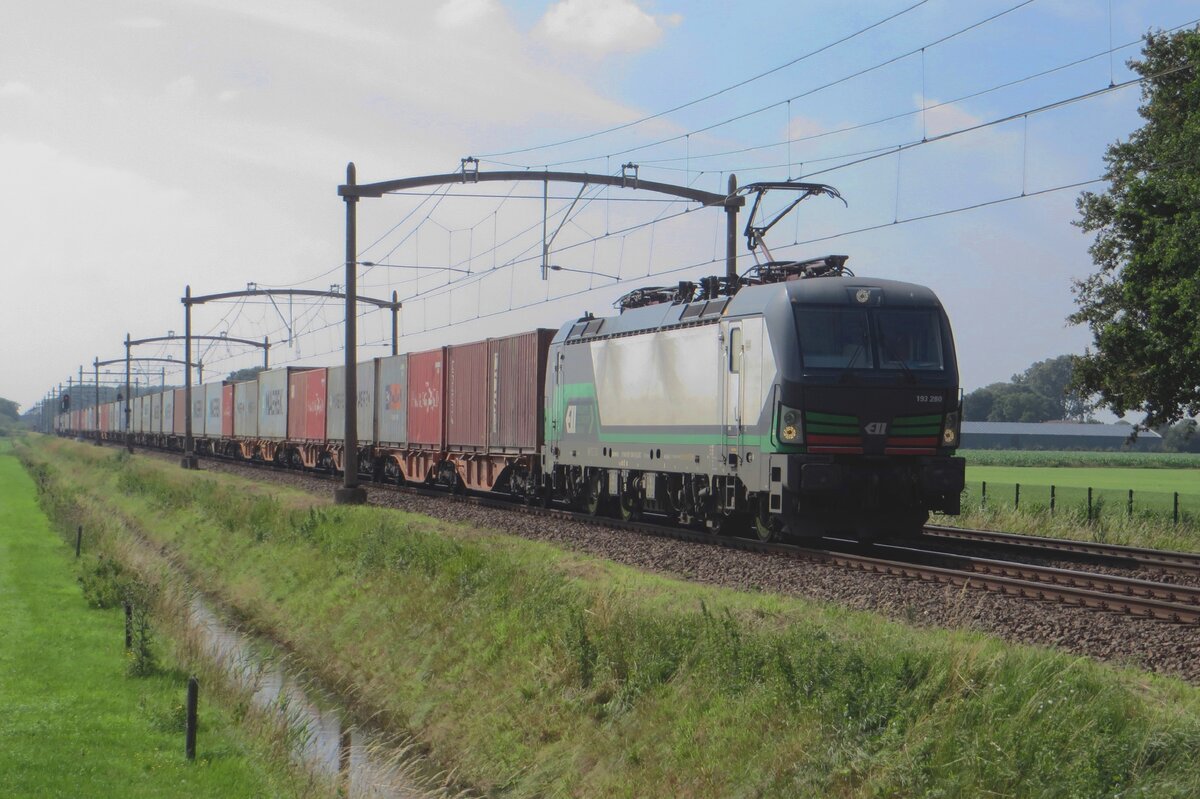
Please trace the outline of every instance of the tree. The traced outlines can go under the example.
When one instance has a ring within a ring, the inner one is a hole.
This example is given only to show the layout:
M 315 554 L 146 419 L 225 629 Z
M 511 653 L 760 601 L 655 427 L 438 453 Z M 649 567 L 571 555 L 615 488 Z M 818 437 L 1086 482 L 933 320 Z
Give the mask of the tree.
M 19 418 L 19 403 L 4 398 L 0 398 L 0 416 L 15 421 Z
M 226 379 L 232 382 L 239 382 L 253 379 L 261 372 L 265 369 L 260 366 L 241 369 L 231 372 Z
M 1163 450 L 1171 452 L 1200 452 L 1200 435 L 1197 431 L 1197 421 L 1193 419 L 1186 419 L 1180 421 L 1159 433 L 1163 436 Z
M 1200 71 L 1200 29 L 1147 35 L 1142 59 L 1128 65 L 1145 78 L 1139 114 L 1147 121 L 1126 140 L 1109 145 L 1105 157 L 1108 189 L 1102 193 L 1084 192 L 1076 203 L 1081 216 L 1075 224 L 1097 237 L 1089 250 L 1098 271 L 1074 285 L 1078 309 L 1069 321 L 1090 326 L 1095 346 L 1076 361 L 1074 385 L 1085 396 L 1098 395 L 1097 406 L 1107 407 L 1119 416 L 1132 409 L 1144 413 L 1143 427 L 1157 427 L 1200 412 L 1200 241 Z
M 1087 421 L 1087 404 L 1079 394 L 1071 388 L 1074 356 L 1064 355 L 1037 362 L 1020 374 L 1013 375 L 1011 382 L 994 383 L 967 394 L 964 398 L 964 419 L 968 421 L 1040 422 L 1064 419 Z
M 1071 387 L 1075 357 L 1070 355 L 1064 355 L 1054 358 L 1036 362 L 1020 375 L 1014 375 L 1012 382 L 1018 386 L 1026 386 L 1035 393 L 1052 401 L 1055 406 L 1052 418 L 1083 421 L 1087 414 L 1087 403 L 1082 395 Z

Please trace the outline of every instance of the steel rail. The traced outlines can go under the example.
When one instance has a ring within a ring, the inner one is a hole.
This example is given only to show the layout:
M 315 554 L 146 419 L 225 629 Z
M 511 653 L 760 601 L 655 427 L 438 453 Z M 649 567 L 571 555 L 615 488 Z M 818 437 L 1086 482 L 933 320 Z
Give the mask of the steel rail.
M 925 536 L 971 542 L 993 543 L 1028 550 L 1045 550 L 1080 554 L 1101 558 L 1133 562 L 1144 566 L 1186 572 L 1200 573 L 1200 554 L 1121 545 L 1105 544 L 1029 535 L 935 525 L 927 525 L 924 529 Z
M 1159 582 L 1135 578 L 1047 566 L 984 558 L 914 548 L 906 544 L 888 542 L 874 544 L 875 549 L 893 549 L 954 564 L 956 568 L 999 576 L 1007 576 L 1049 585 L 1071 587 L 1102 591 L 1125 596 L 1158 599 L 1168 602 L 1200 606 L 1200 587 Z

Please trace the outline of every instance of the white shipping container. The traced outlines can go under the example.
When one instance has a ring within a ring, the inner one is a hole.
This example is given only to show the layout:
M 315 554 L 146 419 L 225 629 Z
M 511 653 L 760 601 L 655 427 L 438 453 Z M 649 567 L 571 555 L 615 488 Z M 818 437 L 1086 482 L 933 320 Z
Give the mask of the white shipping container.
M 201 438 L 205 436 L 205 420 L 207 415 L 205 409 L 205 387 L 202 385 L 193 385 L 191 388 L 191 412 L 192 434 L 193 438 Z
M 150 411 L 150 423 L 149 432 L 156 434 L 161 434 L 162 430 L 162 418 L 163 394 L 160 392 L 151 396 Z
M 357 434 L 360 445 L 375 442 L 375 412 L 374 408 L 377 359 L 357 364 Z M 344 398 L 344 380 L 345 366 L 328 368 L 327 384 L 326 438 L 332 443 L 343 442 L 345 437 L 344 424 L 345 403 Z
M 152 433 L 152 417 L 151 413 L 153 401 L 153 395 L 146 395 L 142 397 L 142 402 L 140 408 L 140 426 L 139 431 L 146 434 Z
M 205 435 L 209 438 L 220 438 L 222 431 L 222 393 L 223 383 L 219 382 L 205 385 Z
M 177 431 L 174 431 L 174 390 L 168 388 L 163 395 L 163 412 L 162 433 L 166 435 L 172 435 Z
M 288 371 L 287 367 L 261 372 L 258 377 L 258 438 L 281 440 L 287 436 L 288 402 Z
M 234 384 L 234 438 L 256 438 L 258 434 L 259 415 L 258 410 L 258 381 L 252 380 Z
M 378 359 L 377 376 L 375 392 L 376 439 L 380 445 L 402 446 L 407 443 L 407 376 L 408 354 L 399 354 Z

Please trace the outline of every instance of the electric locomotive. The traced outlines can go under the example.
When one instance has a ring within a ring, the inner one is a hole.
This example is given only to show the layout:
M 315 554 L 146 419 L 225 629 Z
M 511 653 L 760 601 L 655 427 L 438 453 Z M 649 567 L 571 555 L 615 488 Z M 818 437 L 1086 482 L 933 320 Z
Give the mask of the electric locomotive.
M 628 296 L 620 316 L 582 319 L 563 326 L 551 343 L 546 375 L 544 472 L 553 494 L 598 513 L 608 506 L 629 520 L 643 513 L 661 514 L 717 531 L 747 525 L 762 539 L 845 533 L 867 538 L 917 532 L 933 511 L 957 514 L 964 477 L 964 461 L 953 456 L 960 437 L 961 399 L 951 324 L 932 290 L 906 282 L 857 277 L 845 267 L 845 255 L 800 262 L 769 262 L 744 275 L 732 297 L 706 290 L 694 301 L 690 284 L 671 289 L 643 289 Z

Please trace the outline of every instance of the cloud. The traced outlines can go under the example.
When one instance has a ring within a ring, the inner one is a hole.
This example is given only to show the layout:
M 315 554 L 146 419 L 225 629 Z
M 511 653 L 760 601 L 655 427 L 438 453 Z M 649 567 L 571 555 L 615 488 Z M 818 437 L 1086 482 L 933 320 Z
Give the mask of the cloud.
M 32 97 L 35 93 L 32 87 L 22 81 L 16 80 L 11 80 L 0 85 L 0 98 L 11 98 Z
M 441 28 L 450 29 L 466 27 L 479 22 L 497 12 L 500 8 L 495 0 L 447 0 L 439 6 L 434 15 L 434 21 Z
M 119 20 L 116 24 L 121 27 L 144 30 L 155 29 L 164 27 L 165 23 L 160 19 L 152 17 L 132 17 Z
M 819 135 L 827 132 L 828 128 L 823 124 L 813 119 L 800 116 L 802 117 L 793 117 L 790 121 L 787 132 L 787 137 L 792 140 L 796 140 Z
M 653 46 L 661 39 L 665 26 L 677 26 L 682 20 L 681 15 L 654 16 L 644 11 L 632 0 L 560 0 L 549 8 L 537 26 L 536 33 L 555 44 L 581 48 L 597 56 L 618 52 L 633 52 Z
M 189 75 L 178 78 L 166 85 L 166 94 L 173 99 L 186 100 L 190 99 L 196 95 L 197 91 L 197 80 L 193 77 Z
M 983 118 L 973 114 L 958 106 L 951 103 L 931 108 L 941 102 L 934 98 L 926 98 L 925 103 L 926 107 L 924 123 L 927 136 L 931 137 L 976 126 L 984 122 Z M 919 109 L 921 105 L 921 95 L 914 95 L 914 105 Z M 918 124 L 921 122 L 918 116 Z

